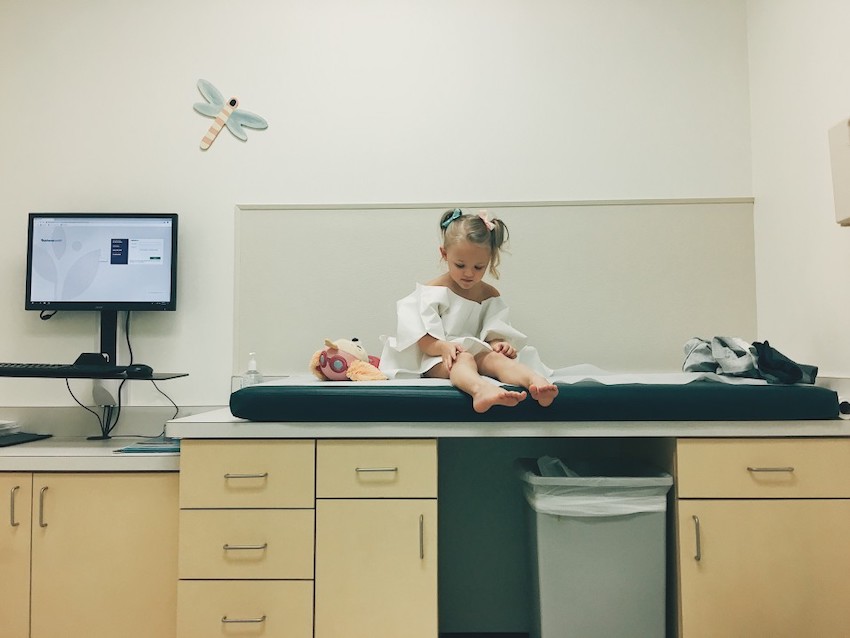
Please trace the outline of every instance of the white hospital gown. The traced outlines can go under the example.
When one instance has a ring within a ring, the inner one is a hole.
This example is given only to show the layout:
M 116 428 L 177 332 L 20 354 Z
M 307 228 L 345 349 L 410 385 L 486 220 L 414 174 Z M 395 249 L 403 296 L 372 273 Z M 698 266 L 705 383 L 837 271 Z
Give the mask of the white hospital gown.
M 461 297 L 445 287 L 417 284 L 414 292 L 397 302 L 397 333 L 395 337 L 382 337 L 384 344 L 379 368 L 390 378 L 417 378 L 442 361 L 441 357 L 425 355 L 418 346 L 419 339 L 426 335 L 458 344 L 466 351 L 474 355 L 492 349 L 486 341 L 500 339 L 510 343 L 519 353 L 519 360 L 546 376 L 552 371 L 541 363 L 534 348 L 526 346 L 527 336 L 511 326 L 508 317 L 508 308 L 501 297 L 493 297 L 480 303 Z

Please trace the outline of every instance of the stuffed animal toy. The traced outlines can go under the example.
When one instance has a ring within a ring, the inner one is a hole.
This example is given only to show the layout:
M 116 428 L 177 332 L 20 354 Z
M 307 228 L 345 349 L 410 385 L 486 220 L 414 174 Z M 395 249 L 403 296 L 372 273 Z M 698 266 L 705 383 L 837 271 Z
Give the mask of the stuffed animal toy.
M 334 341 L 325 338 L 325 349 L 315 352 L 310 363 L 311 372 L 320 380 L 344 381 L 387 380 L 386 376 L 378 368 L 380 358 L 368 355 L 356 337 L 350 340 L 339 339 Z

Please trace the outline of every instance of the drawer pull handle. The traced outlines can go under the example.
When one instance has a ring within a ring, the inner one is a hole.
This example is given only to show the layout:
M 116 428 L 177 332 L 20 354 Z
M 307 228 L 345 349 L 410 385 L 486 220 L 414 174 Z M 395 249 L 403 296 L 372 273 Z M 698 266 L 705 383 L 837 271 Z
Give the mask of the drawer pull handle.
M 256 550 L 255 551 L 267 549 L 268 545 L 267 542 L 260 545 L 236 545 L 224 544 L 222 548 L 226 551 Z
M 792 473 L 796 470 L 793 466 L 773 467 L 756 467 L 748 466 L 747 470 L 754 473 L 761 472 L 777 472 Z
M 45 493 L 48 489 L 48 485 L 41 488 L 39 495 L 39 526 L 45 529 L 48 525 L 44 519 L 44 507 Z
M 424 560 L 424 515 L 420 514 L 419 519 L 419 556 L 420 560 Z
M 358 467 L 354 470 L 359 473 L 361 472 L 365 473 L 372 472 L 398 472 L 398 467 Z
M 266 619 L 266 614 L 258 618 L 228 618 L 226 615 L 221 618 L 221 623 L 226 624 L 248 624 L 246 623 L 255 624 L 264 623 Z
M 269 475 L 268 471 L 264 473 L 250 473 L 246 474 L 230 473 L 226 473 L 224 476 L 225 479 L 267 479 Z
M 697 562 L 701 561 L 701 535 L 700 522 L 699 518 L 695 515 L 692 516 L 695 526 L 696 552 L 694 558 Z
M 20 486 L 16 486 L 11 489 L 10 498 L 10 523 L 11 527 L 16 527 L 20 525 L 20 523 L 16 521 L 15 507 L 16 495 L 20 488 Z

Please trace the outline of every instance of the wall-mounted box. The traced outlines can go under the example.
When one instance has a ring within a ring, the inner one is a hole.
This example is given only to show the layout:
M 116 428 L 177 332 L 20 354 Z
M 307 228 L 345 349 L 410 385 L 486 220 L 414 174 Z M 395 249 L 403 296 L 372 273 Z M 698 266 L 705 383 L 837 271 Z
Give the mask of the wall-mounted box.
M 846 119 L 829 129 L 829 138 L 836 221 L 843 226 L 850 226 L 850 119 Z

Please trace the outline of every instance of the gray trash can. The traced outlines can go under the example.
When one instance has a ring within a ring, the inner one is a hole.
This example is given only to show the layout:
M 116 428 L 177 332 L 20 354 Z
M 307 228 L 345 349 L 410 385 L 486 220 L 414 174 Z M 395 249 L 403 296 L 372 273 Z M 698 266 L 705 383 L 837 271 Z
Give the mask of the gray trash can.
M 666 528 L 667 493 L 672 485 L 672 476 L 649 467 L 589 465 L 571 467 L 578 475 L 543 477 L 535 459 L 518 459 L 517 466 L 528 504 L 532 575 L 532 638 L 609 638 L 621 636 L 659 638 L 665 636 Z

